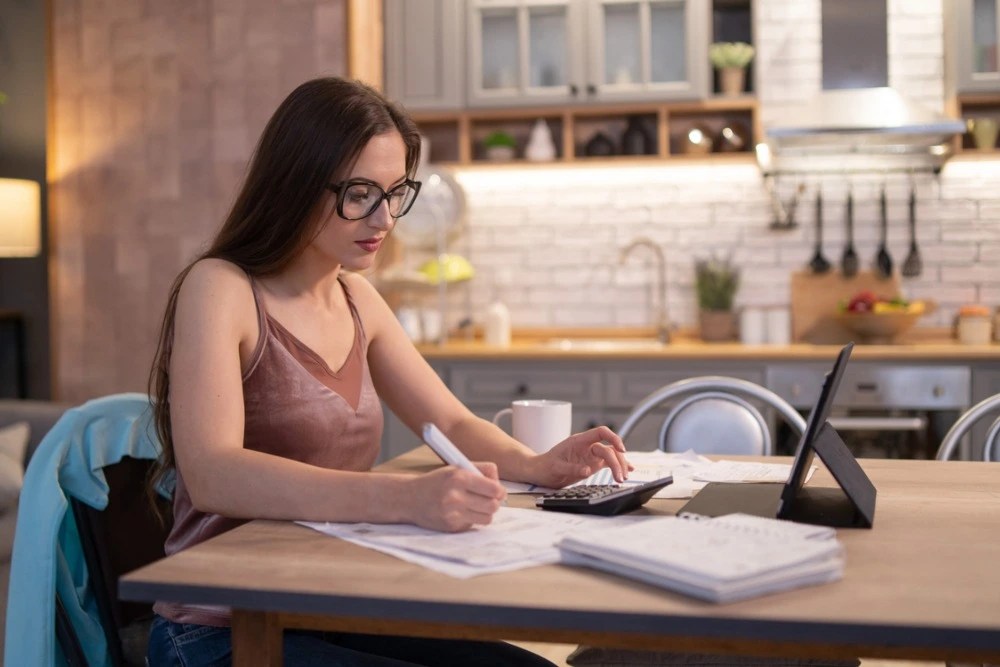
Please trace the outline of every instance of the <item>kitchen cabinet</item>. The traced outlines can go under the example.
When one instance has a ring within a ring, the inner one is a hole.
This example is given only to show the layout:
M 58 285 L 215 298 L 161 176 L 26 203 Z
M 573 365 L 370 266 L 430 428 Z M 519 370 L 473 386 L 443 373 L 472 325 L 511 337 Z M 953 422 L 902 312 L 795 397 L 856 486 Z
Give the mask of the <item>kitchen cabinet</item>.
M 1000 13 L 998 9 L 998 0 L 949 0 L 944 13 L 950 20 L 948 27 L 946 47 L 950 54 L 951 72 L 955 90 L 959 93 L 984 92 L 1000 92 L 1000 64 L 998 60 L 998 36 L 1000 32 Z
M 558 161 L 616 158 L 704 157 L 703 146 L 687 140 L 690 133 L 706 133 L 716 141 L 708 154 L 725 153 L 751 160 L 753 147 L 762 135 L 756 99 L 751 96 L 715 96 L 706 52 L 713 39 L 751 39 L 751 0 L 429 0 L 426 4 L 390 0 L 386 4 L 386 85 L 389 96 L 404 103 L 429 141 L 432 163 L 468 165 L 488 162 L 485 139 L 498 130 L 515 139 L 515 161 L 521 162 L 533 126 L 542 119 L 552 134 Z M 723 142 L 720 137 L 727 127 L 739 142 Z M 633 141 L 624 141 L 627 128 Z
M 512 106 L 545 103 L 581 103 L 702 98 L 707 95 L 709 82 L 707 52 L 710 35 L 711 3 L 682 0 L 589 0 L 581 3 L 564 0 L 473 0 L 468 17 L 468 102 L 470 106 Z
M 953 96 L 953 113 L 967 121 L 986 118 L 987 122 L 1000 123 L 1000 65 L 997 54 L 1000 31 L 1000 0 L 947 0 L 945 7 L 946 28 L 945 42 L 949 89 Z M 971 131 L 955 139 L 953 148 L 956 153 L 971 151 L 980 155 L 998 152 L 995 140 L 993 146 L 976 147 Z
M 577 432 L 603 424 L 615 429 L 621 426 L 635 404 L 654 390 L 673 381 L 700 375 L 724 375 L 762 383 L 765 375 L 763 363 L 749 361 L 691 362 L 666 361 L 653 363 L 646 361 L 579 361 L 520 362 L 499 359 L 495 360 L 435 360 L 435 367 L 459 400 L 479 416 L 489 420 L 514 400 L 527 398 L 565 400 L 573 403 L 573 431 Z M 383 438 L 383 459 L 402 453 L 419 443 L 419 439 L 386 410 L 387 422 Z M 629 446 L 637 450 L 654 449 L 660 422 L 654 414 L 641 422 L 630 438 Z M 764 414 L 773 428 L 775 418 Z M 501 425 L 509 431 L 509 421 Z
M 465 0 L 423 0 L 416 2 L 401 0 L 385 0 L 384 11 L 385 33 L 385 88 L 388 96 L 404 105 L 408 110 L 445 109 L 458 110 L 464 106 L 463 69 Z

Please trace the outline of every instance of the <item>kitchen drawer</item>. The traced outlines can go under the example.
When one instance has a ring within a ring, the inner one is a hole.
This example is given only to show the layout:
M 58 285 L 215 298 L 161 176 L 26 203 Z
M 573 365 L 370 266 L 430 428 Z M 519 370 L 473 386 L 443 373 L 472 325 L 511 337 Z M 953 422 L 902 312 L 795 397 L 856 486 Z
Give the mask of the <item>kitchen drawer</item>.
M 478 364 L 474 365 L 452 366 L 449 375 L 451 389 L 462 402 L 470 406 L 499 404 L 503 405 L 517 399 L 545 399 L 571 401 L 575 406 L 601 406 L 603 372 L 556 367 L 539 369 L 537 365 L 529 366 Z
M 764 378 L 763 368 L 739 368 L 712 366 L 687 367 L 658 370 L 609 370 L 606 376 L 606 405 L 610 407 L 631 409 L 650 393 L 672 382 L 693 377 L 713 375 L 744 379 L 761 385 Z

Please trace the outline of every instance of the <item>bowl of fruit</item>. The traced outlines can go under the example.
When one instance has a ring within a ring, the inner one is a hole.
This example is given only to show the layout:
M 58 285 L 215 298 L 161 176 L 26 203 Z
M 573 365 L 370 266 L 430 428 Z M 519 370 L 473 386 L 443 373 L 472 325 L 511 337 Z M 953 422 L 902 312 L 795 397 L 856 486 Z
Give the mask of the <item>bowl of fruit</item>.
M 909 301 L 898 296 L 892 297 L 881 297 L 865 289 L 841 304 L 837 320 L 859 338 L 859 342 L 868 343 L 891 343 L 912 328 L 921 316 L 933 310 L 933 304 L 925 301 Z

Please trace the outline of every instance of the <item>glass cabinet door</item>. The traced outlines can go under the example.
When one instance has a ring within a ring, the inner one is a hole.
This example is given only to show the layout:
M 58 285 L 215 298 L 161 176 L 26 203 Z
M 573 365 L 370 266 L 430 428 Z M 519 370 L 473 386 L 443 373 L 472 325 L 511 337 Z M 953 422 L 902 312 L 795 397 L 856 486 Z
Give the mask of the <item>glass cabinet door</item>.
M 997 18 L 997 5 L 996 0 L 974 0 L 973 11 L 973 70 L 974 74 L 993 73 L 998 72 L 997 59 L 998 29 Z
M 659 99 L 675 97 L 691 97 L 704 94 L 708 87 L 707 52 L 710 3 L 694 0 L 590 0 L 589 33 L 592 60 L 589 72 L 588 87 L 599 97 L 611 99 L 654 97 Z
M 567 101 L 573 98 L 579 58 L 575 53 L 580 47 L 578 20 L 570 0 L 475 0 L 469 19 L 470 103 L 478 105 L 531 103 Z
M 949 48 L 954 55 L 953 73 L 957 92 L 994 92 L 1000 90 L 1000 63 L 998 59 L 998 43 L 1000 39 L 1000 19 L 997 0 L 950 0 L 945 6 L 945 18 L 952 20 L 947 39 Z

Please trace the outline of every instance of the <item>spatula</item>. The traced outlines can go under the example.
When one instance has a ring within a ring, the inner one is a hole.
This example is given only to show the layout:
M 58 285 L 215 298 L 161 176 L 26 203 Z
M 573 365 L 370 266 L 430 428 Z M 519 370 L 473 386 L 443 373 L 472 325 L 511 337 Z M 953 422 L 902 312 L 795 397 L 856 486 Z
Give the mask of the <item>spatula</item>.
M 916 202 L 915 187 L 911 184 L 909 203 L 909 221 L 910 243 L 909 252 L 904 262 L 901 272 L 904 277 L 915 277 L 920 275 L 922 271 L 922 262 L 916 240 L 916 223 L 915 216 Z
M 823 204 L 821 191 L 817 190 L 816 201 L 816 237 L 814 254 L 809 263 L 810 269 L 815 273 L 819 274 L 827 272 L 831 267 L 830 262 L 823 256 L 822 249 L 822 212 Z
M 841 268 L 842 272 L 845 277 L 853 277 L 857 273 L 859 266 L 859 262 L 857 254 L 854 247 L 853 234 L 853 192 L 849 189 L 846 207 L 846 228 L 847 244 L 844 250 L 841 261 Z
M 893 263 L 887 248 L 887 228 L 888 224 L 887 215 L 887 206 L 885 186 L 883 183 L 880 196 L 880 218 L 881 238 L 875 262 L 875 267 L 877 272 L 881 278 L 888 278 L 892 275 Z

